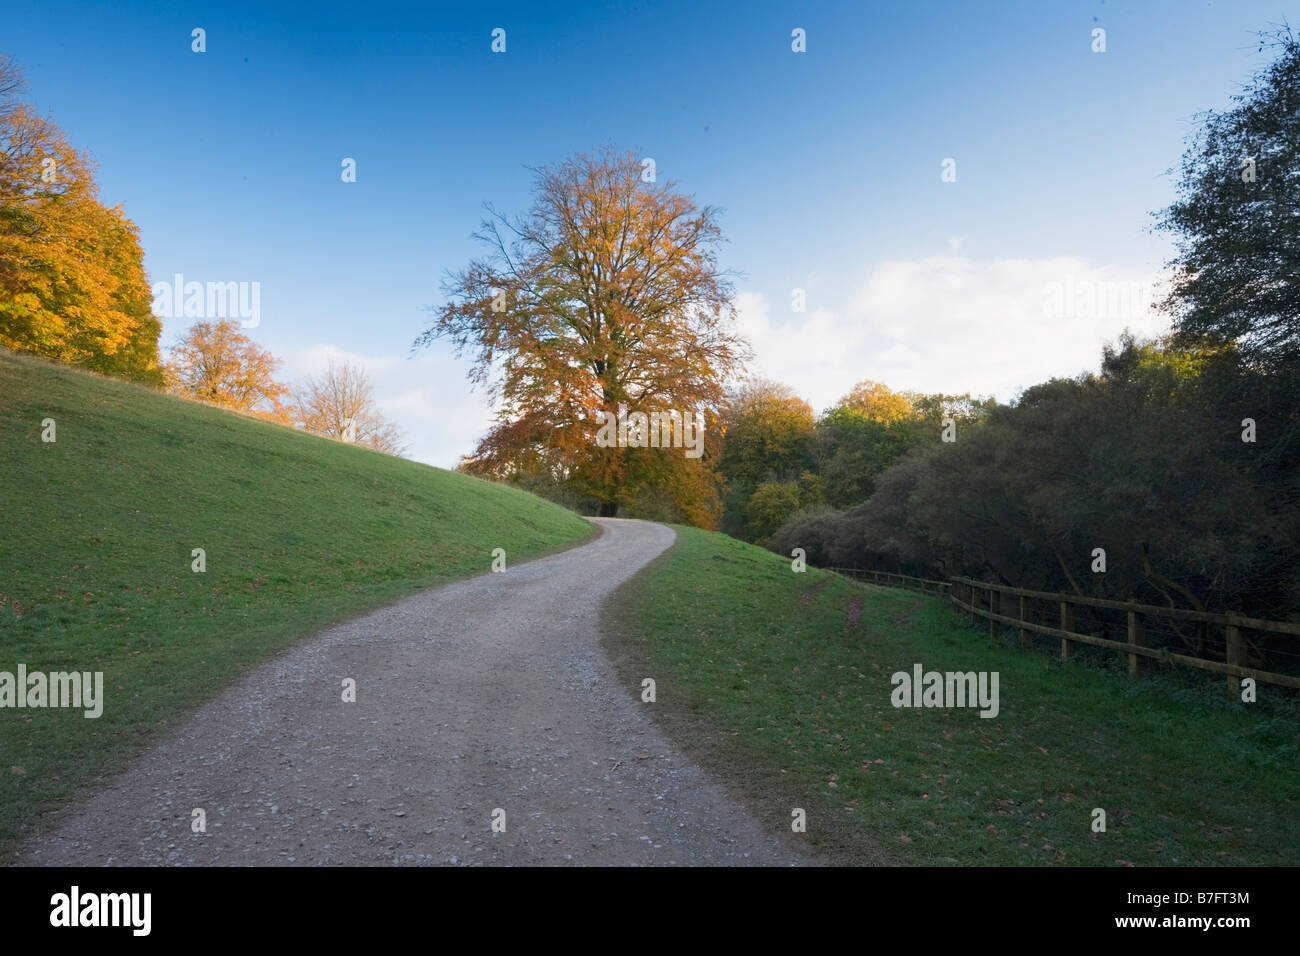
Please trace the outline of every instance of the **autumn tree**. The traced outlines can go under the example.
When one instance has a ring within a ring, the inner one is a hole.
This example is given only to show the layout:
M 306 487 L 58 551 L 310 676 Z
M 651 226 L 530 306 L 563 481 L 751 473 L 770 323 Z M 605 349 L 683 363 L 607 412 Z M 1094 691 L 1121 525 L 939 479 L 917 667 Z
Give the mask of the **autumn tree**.
M 21 75 L 11 58 L 0 57 L 0 345 L 67 361 L 148 384 L 162 384 L 157 346 L 160 324 L 150 311 L 151 298 L 136 227 L 119 209 L 101 205 L 90 159 L 72 147 L 58 127 L 15 98 L 23 87 Z
M 536 170 L 534 203 L 523 215 L 510 219 L 490 207 L 477 237 L 489 250 L 446 282 L 447 303 L 435 310 L 436 322 L 414 343 L 417 348 L 443 339 L 476 358 L 470 379 L 488 386 L 499 407 L 495 424 L 472 455 L 468 467 L 476 473 L 504 478 L 543 473 L 600 503 L 602 513 L 611 514 L 648 492 L 669 493 L 680 516 L 709 526 L 719 511 L 714 469 L 717 416 L 726 381 L 744 358 L 745 346 L 735 333 L 731 285 L 716 263 L 721 234 L 715 208 L 699 206 L 670 182 L 656 183 L 636 156 L 607 149 Z M 621 410 L 705 413 L 710 439 L 702 458 L 686 457 L 681 449 L 598 446 L 599 412 L 617 414 Z
M 870 380 L 862 380 L 840 402 L 837 407 L 856 414 L 864 418 L 887 425 L 911 417 L 913 406 L 905 394 L 893 391 L 886 385 Z
M 757 479 L 796 476 L 811 465 L 809 445 L 813 438 L 816 421 L 812 408 L 787 386 L 762 378 L 746 380 L 728 396 L 723 416 L 725 443 L 719 470 L 730 479 Z
M 386 419 L 379 410 L 373 394 L 373 386 L 364 369 L 347 360 L 337 365 L 331 358 L 324 373 L 317 377 L 309 376 L 293 390 L 294 400 L 292 415 L 296 425 L 315 434 L 359 444 L 390 455 L 400 456 L 405 449 L 401 434 L 396 424 Z
M 171 350 L 166 369 L 168 384 L 172 391 L 211 404 L 283 422 L 291 420 L 285 402 L 290 390 L 274 379 L 281 361 L 241 332 L 238 319 L 227 320 L 195 323 Z
M 757 376 L 742 383 L 729 393 L 722 415 L 723 447 L 718 469 L 727 482 L 723 495 L 724 511 L 720 530 L 746 540 L 757 540 L 765 537 L 792 513 L 818 500 L 815 482 L 799 481 L 814 466 L 812 445 L 816 437 L 815 418 L 811 406 L 786 386 Z
M 920 440 L 912 403 L 908 396 L 873 380 L 862 380 L 834 406 L 826 411 L 818 422 L 819 444 L 823 460 L 819 471 L 824 481 L 823 490 L 826 500 L 835 507 L 844 507 L 864 500 L 871 494 L 876 476 L 905 451 Z
M 957 395 L 895 391 L 885 384 L 863 379 L 818 419 L 808 404 L 785 386 L 758 378 L 747 381 L 730 393 L 723 415 L 723 447 L 719 468 L 726 480 L 721 531 L 760 544 L 770 539 L 778 527 L 797 516 L 816 518 L 828 510 L 848 508 L 873 496 L 877 478 L 914 446 L 939 436 L 944 419 L 950 418 L 963 429 L 984 419 L 995 405 L 994 400 Z

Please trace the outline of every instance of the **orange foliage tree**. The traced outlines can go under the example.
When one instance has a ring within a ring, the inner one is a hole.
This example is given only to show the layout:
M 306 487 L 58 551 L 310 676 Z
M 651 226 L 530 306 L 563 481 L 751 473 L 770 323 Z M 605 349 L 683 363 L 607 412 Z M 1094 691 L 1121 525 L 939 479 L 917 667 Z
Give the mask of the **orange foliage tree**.
M 173 392 L 211 404 L 286 423 L 292 420 L 286 401 L 290 390 L 273 377 L 282 363 L 271 352 L 262 348 L 241 332 L 238 320 L 228 319 L 220 322 L 197 322 L 171 350 L 170 359 L 165 368 L 169 387 Z
M 716 471 L 718 413 L 727 378 L 739 370 L 748 350 L 735 331 L 731 284 L 716 262 L 721 237 L 715 208 L 698 206 L 671 183 L 654 183 L 638 157 L 606 148 L 593 155 L 579 154 L 553 167 L 537 169 L 534 204 L 524 215 L 510 220 L 490 207 L 477 236 L 491 251 L 447 280 L 447 301 L 413 349 L 440 339 L 453 343 L 457 353 L 474 352 L 473 382 L 487 384 L 499 406 L 496 422 L 463 467 L 472 473 L 507 479 L 545 475 L 574 493 L 601 502 L 601 514 L 615 514 L 619 506 L 657 501 L 684 520 L 712 528 L 720 512 Z M 707 425 L 703 457 L 688 457 L 681 448 L 601 447 L 596 440 L 601 412 L 617 414 L 623 406 L 630 412 L 703 412 Z
M 151 313 L 151 298 L 136 226 L 117 208 L 107 208 L 100 203 L 90 160 L 72 147 L 59 128 L 13 97 L 22 87 L 21 75 L 11 60 L 0 56 L 0 345 L 67 361 L 118 376 L 152 384 L 162 384 L 157 345 L 160 323 Z

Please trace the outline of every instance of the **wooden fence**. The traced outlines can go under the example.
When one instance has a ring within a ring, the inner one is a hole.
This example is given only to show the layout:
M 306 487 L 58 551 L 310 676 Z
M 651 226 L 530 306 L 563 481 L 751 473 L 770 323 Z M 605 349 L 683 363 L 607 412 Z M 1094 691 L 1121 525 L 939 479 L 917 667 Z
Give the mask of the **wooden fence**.
M 857 579 L 883 585 L 909 588 L 924 593 L 945 594 L 950 592 L 951 583 L 895 573 L 853 568 L 824 568 L 824 569 Z
M 1077 643 L 1111 649 L 1126 656 L 1130 675 L 1140 676 L 1147 661 L 1178 664 L 1226 675 L 1230 695 L 1239 696 L 1241 678 L 1249 677 L 1261 682 L 1300 690 L 1300 677 L 1265 671 L 1247 666 L 1247 634 L 1257 632 L 1300 636 L 1300 624 L 1264 620 L 1231 613 L 1216 613 L 1017 588 L 956 576 L 945 582 L 892 573 L 857 569 L 826 568 L 831 571 L 880 584 L 903 587 L 939 595 L 946 593 L 953 607 L 971 616 L 988 620 L 990 637 L 998 637 L 1003 623 L 1018 629 L 1021 648 L 1032 647 L 1034 634 L 1060 639 L 1060 658 L 1069 660 Z M 1143 626 L 1146 621 L 1193 621 L 1199 628 L 1222 627 L 1224 635 L 1225 660 L 1221 661 L 1146 645 Z M 1127 640 L 1119 641 L 1075 631 L 1076 606 L 1124 612 L 1127 622 Z M 1054 608 L 1059 626 L 1053 626 L 1034 620 L 1044 601 Z

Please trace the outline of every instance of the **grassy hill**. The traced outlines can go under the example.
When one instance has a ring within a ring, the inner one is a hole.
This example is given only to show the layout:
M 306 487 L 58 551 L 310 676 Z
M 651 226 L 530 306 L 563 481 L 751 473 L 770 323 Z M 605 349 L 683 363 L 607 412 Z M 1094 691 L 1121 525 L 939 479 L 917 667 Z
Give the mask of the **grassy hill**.
M 967 626 L 938 598 L 859 584 L 816 569 L 794 574 L 790 560 L 721 535 L 680 527 L 677 545 L 622 588 L 607 605 L 607 643 L 630 695 L 640 699 L 642 678 L 655 677 L 657 697 L 651 711 L 672 737 L 776 832 L 790 833 L 791 808 L 805 808 L 808 833 L 798 836 L 837 862 L 923 864 L 1231 865 L 1300 863 L 1300 754 L 1294 698 L 1245 705 L 1225 700 L 1222 679 L 1208 675 L 1131 681 L 1118 669 L 1060 661 Z M 894 708 L 891 675 L 919 663 L 927 670 L 999 672 L 998 715 L 982 718 L 974 708 Z M 1106 810 L 1106 833 L 1091 831 L 1096 808 Z
M 548 502 L 515 490 L 0 351 L 0 671 L 103 671 L 106 703 L 98 720 L 73 710 L 0 708 L 0 861 L 6 859 L 34 815 L 69 800 L 249 667 L 331 623 L 447 580 L 489 570 L 493 548 L 505 548 L 509 563 L 579 541 L 593 531 L 585 520 Z M 42 442 L 42 420 L 54 419 L 56 441 Z M 206 572 L 191 570 L 195 548 L 205 550 Z

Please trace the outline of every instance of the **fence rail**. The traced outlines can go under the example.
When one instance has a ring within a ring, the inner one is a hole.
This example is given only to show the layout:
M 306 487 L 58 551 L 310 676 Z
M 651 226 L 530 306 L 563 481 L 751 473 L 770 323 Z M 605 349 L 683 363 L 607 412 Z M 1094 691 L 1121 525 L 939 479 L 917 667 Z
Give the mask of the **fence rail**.
M 946 594 L 954 609 L 988 621 L 990 638 L 999 636 L 1002 623 L 1018 628 L 1021 648 L 1031 647 L 1034 634 L 1060 639 L 1060 658 L 1069 660 L 1077 643 L 1115 650 L 1127 657 L 1129 672 L 1136 677 L 1141 674 L 1147 661 L 1177 664 L 1226 675 L 1230 695 L 1238 696 L 1242 678 L 1300 690 L 1300 677 L 1266 671 L 1248 666 L 1248 631 L 1300 636 L 1300 623 L 1271 621 L 1234 614 L 1165 607 L 1012 587 L 954 575 L 946 582 L 893 573 L 860 569 L 828 568 L 824 569 L 879 584 L 905 587 L 925 593 Z M 1173 652 L 1167 648 L 1146 645 L 1143 624 L 1148 619 L 1159 621 L 1192 621 L 1202 628 L 1209 624 L 1223 627 L 1225 661 Z M 1126 613 L 1127 640 L 1120 641 L 1075 631 L 1075 607 L 1085 607 Z M 1054 603 L 1060 626 L 1052 626 L 1034 621 L 1034 602 Z M 1003 613 L 1003 597 L 1016 599 L 1016 614 Z
M 900 586 L 926 593 L 942 594 L 950 592 L 951 584 L 947 582 L 921 578 L 902 574 L 862 569 L 832 567 L 823 569 L 847 576 L 869 581 L 873 583 L 891 585 L 895 582 Z

